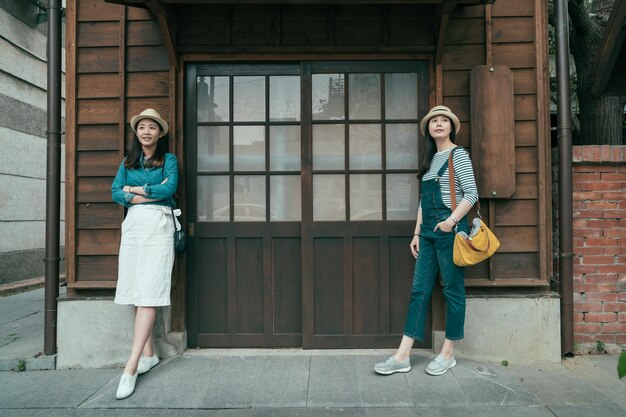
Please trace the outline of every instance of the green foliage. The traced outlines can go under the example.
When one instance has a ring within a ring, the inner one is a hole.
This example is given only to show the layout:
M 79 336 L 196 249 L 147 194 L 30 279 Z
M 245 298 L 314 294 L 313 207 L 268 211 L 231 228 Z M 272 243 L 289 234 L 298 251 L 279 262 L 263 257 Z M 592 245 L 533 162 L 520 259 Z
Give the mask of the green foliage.
M 509 363 L 508 360 L 502 360 L 501 365 L 504 366 L 508 366 Z
M 600 352 L 604 352 L 606 351 L 606 347 L 604 343 L 602 341 L 598 340 L 596 343 L 596 350 Z
M 19 372 L 25 371 L 26 367 L 26 360 L 22 359 L 18 361 L 18 364 L 14 370 L 14 371 Z
M 626 351 L 623 351 L 620 356 L 619 358 L 617 367 L 618 375 L 620 379 L 626 376 Z

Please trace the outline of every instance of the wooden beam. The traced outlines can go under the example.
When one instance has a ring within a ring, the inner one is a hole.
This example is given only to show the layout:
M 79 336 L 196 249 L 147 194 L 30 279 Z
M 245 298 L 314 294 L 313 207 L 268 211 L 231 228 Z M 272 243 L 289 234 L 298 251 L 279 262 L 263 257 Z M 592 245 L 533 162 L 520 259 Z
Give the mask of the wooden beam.
M 353 4 L 408 4 L 423 5 L 444 4 L 448 0 L 328 0 L 324 1 L 314 0 L 161 0 L 165 4 L 288 4 L 295 5 L 318 4 L 342 4 L 346 5 Z M 456 2 L 462 5 L 479 5 L 496 2 L 494 0 L 460 0 Z M 117 4 L 122 4 L 131 6 L 144 2 L 141 0 L 105 0 L 105 2 Z
M 175 46 L 176 48 L 176 33 L 178 26 L 179 19 L 175 10 L 170 6 L 166 4 L 161 0 L 145 0 L 145 3 L 148 9 L 157 17 L 162 34 L 163 34 L 165 47 L 168 54 L 168 60 L 171 67 L 178 68 L 178 61 Z
M 443 51 L 449 18 L 459 1 L 457 0 L 444 0 L 444 2 L 437 7 L 435 11 L 434 21 L 438 22 L 438 25 L 436 29 L 437 36 L 434 65 L 436 66 L 442 64 Z

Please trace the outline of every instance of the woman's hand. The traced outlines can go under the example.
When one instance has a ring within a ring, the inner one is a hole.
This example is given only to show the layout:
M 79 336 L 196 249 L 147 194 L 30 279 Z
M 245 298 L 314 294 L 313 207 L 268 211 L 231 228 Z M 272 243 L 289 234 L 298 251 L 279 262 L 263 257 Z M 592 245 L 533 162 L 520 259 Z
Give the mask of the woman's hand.
M 413 258 L 417 258 L 419 250 L 419 237 L 418 235 L 414 235 L 412 240 L 410 244 L 410 248 L 411 254 L 415 257 Z
M 437 231 L 437 229 L 440 229 L 444 232 L 451 232 L 455 225 L 454 221 L 449 217 L 447 219 L 439 223 L 435 226 L 434 231 Z

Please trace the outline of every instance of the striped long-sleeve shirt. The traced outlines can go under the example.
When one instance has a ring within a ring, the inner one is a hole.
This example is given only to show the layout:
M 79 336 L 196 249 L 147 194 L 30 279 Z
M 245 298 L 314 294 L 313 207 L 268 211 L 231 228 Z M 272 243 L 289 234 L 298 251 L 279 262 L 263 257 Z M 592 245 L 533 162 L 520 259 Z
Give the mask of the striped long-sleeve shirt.
M 478 193 L 471 162 L 468 152 L 461 148 L 453 153 L 453 162 L 455 174 L 455 186 L 457 206 L 463 199 L 473 206 L 478 200 Z M 438 172 L 441 168 L 443 164 L 447 164 L 449 155 L 452 148 L 434 154 L 429 171 L 423 176 L 422 181 L 428 180 L 436 178 Z M 448 169 L 446 168 L 443 175 L 439 180 L 439 184 L 444 204 L 451 209 L 451 202 Z

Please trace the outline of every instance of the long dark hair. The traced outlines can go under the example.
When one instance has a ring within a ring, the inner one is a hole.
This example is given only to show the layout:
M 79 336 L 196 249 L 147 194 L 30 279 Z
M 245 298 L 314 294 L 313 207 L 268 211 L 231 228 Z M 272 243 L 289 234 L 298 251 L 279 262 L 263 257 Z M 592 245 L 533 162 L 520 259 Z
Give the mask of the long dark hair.
M 158 139 L 156 148 L 154 154 L 149 159 L 144 162 L 144 167 L 148 168 L 153 167 L 161 167 L 164 165 L 165 155 L 169 150 L 169 135 L 167 134 Z M 142 154 L 142 146 L 138 139 L 137 135 L 135 134 L 132 146 L 126 157 L 124 164 L 126 168 L 131 169 L 137 168 L 141 165 L 139 160 Z
M 429 171 L 431 165 L 432 159 L 437 150 L 435 141 L 430 134 L 428 127 L 425 130 L 425 148 L 419 165 L 417 177 L 420 181 L 424 175 Z M 456 135 L 454 122 L 450 121 L 451 127 L 450 138 L 451 142 L 455 144 L 455 139 Z

